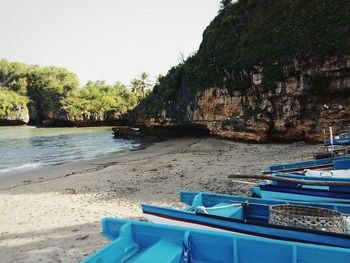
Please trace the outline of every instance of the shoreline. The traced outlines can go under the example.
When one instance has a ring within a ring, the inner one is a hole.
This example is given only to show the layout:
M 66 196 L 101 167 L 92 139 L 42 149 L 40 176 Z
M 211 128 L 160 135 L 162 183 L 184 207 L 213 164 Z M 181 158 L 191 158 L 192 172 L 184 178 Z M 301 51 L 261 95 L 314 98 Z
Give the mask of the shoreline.
M 105 155 L 101 157 L 98 156 L 86 159 L 72 161 L 68 161 L 63 163 L 53 164 L 45 164 L 34 168 L 26 169 L 14 169 L 6 173 L 6 175 L 0 173 L 0 190 L 4 190 L 19 186 L 26 185 L 29 183 L 34 183 L 43 182 L 48 180 L 53 180 L 62 177 L 67 177 L 71 175 L 87 172 L 92 172 L 94 168 L 89 169 L 88 167 L 93 167 L 97 165 L 96 170 L 102 169 L 106 166 L 113 165 L 115 160 L 119 159 L 121 156 L 133 154 L 148 148 L 154 144 L 145 146 L 140 144 L 139 149 L 131 149 L 124 151 L 114 153 L 110 153 Z
M 270 164 L 303 159 L 311 156 L 316 147 L 311 145 L 295 146 L 288 144 L 248 144 L 210 137 L 172 139 L 157 143 L 145 149 L 122 155 L 42 168 L 32 171 L 24 172 L 15 176 L 0 179 L 0 262 L 77 262 L 107 243 L 102 237 L 100 224 L 102 217 L 142 218 L 141 203 L 169 206 L 184 207 L 178 200 L 178 194 L 180 190 L 199 191 L 210 191 L 229 194 L 248 195 L 254 179 L 237 181 L 228 179 L 228 175 L 234 173 L 246 174 L 259 172 Z
M 10 188 L 15 185 L 20 185 L 21 181 L 25 185 L 32 181 L 37 182 L 43 181 L 47 175 L 57 174 L 58 172 L 63 173 L 68 176 L 78 170 L 78 173 L 85 172 L 83 167 L 94 166 L 94 161 L 107 162 L 119 157 L 119 156 L 126 155 L 143 150 L 161 141 L 155 139 L 143 140 L 128 140 L 115 137 L 111 135 L 112 140 L 123 140 L 128 141 L 131 145 L 129 149 L 121 149 L 117 151 L 104 153 L 102 152 L 98 153 L 94 156 L 82 156 L 75 159 L 66 158 L 68 159 L 57 162 L 54 159 L 48 162 L 20 163 L 10 167 L 4 168 L 0 170 L 0 190 Z M 108 126 L 108 128 L 112 128 L 112 126 Z M 95 127 L 87 127 L 90 128 L 97 128 Z

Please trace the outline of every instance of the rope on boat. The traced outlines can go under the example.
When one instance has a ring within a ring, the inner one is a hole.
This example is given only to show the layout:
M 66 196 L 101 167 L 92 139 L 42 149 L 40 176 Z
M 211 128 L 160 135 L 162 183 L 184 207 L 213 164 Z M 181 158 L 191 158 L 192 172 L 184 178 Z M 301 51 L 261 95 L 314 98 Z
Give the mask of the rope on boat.
M 208 214 L 208 210 L 222 209 L 230 207 L 246 206 L 253 205 L 264 207 L 270 207 L 275 204 L 266 204 L 250 202 L 239 202 L 229 201 L 233 203 L 232 204 L 214 207 L 215 206 L 210 207 L 200 206 L 195 207 L 192 209 L 190 210 L 195 211 L 202 212 L 206 214 Z M 328 208 L 339 212 L 343 215 L 343 216 L 348 218 L 349 224 L 348 229 L 349 235 L 350 233 L 350 214 L 343 213 L 333 208 Z M 311 205 L 307 203 L 303 204 L 302 203 L 299 205 L 306 205 L 304 206 Z M 288 201 L 286 204 L 290 204 Z
M 234 207 L 243 206 L 243 204 L 241 203 L 234 203 L 232 204 L 219 206 L 215 207 L 211 207 L 199 206 L 193 208 L 194 211 L 202 212 L 206 214 L 208 214 L 208 210 L 225 209 L 225 208 Z

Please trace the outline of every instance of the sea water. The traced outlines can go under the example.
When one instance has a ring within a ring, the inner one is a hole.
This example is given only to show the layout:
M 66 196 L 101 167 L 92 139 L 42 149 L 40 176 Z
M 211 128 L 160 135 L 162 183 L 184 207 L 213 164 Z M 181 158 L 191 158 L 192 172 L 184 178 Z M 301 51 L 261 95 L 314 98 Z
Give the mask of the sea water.
M 31 169 L 46 165 L 52 165 L 65 163 L 79 160 L 83 160 L 106 156 L 117 153 L 126 153 L 133 149 L 137 149 L 139 145 L 127 140 L 113 138 L 111 127 L 75 128 L 40 128 L 29 126 L 12 126 L 10 127 L 0 127 L 0 176 L 15 170 L 22 170 Z

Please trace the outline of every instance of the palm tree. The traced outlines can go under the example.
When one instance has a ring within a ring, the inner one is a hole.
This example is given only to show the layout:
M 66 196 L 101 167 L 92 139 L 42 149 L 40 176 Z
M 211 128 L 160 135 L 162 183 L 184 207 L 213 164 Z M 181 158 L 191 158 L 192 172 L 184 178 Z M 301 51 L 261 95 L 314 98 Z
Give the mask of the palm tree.
M 160 85 L 160 81 L 164 76 L 162 74 L 158 74 L 156 77 L 156 85 Z
M 140 78 L 136 78 L 131 81 L 131 91 L 137 95 L 139 98 L 140 94 L 143 99 L 145 96 L 145 91 L 153 86 L 149 79 L 149 74 L 142 72 L 139 77 Z
M 139 79 L 133 79 L 131 82 L 131 91 L 137 95 L 139 95 L 139 94 L 141 90 L 141 83 Z
M 147 72 L 142 72 L 140 75 L 139 79 L 139 83 L 141 90 L 142 94 L 142 98 L 146 97 L 145 96 L 145 90 L 149 89 L 152 85 L 149 80 L 149 74 L 145 73 Z

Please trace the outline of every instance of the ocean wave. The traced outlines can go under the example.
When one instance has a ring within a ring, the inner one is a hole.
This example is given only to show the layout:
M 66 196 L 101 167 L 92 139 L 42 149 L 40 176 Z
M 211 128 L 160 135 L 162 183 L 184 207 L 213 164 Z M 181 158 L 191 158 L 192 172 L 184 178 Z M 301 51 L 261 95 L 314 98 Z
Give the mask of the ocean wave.
M 0 169 L 0 174 L 3 173 L 10 172 L 18 170 L 30 169 L 34 169 L 42 166 L 44 165 L 41 163 L 26 163 L 18 166 L 2 169 Z

